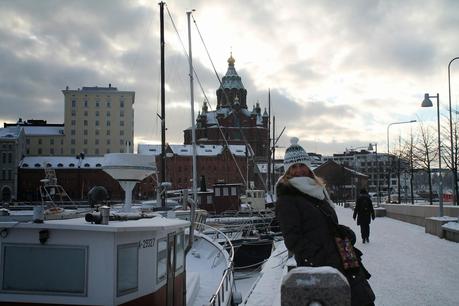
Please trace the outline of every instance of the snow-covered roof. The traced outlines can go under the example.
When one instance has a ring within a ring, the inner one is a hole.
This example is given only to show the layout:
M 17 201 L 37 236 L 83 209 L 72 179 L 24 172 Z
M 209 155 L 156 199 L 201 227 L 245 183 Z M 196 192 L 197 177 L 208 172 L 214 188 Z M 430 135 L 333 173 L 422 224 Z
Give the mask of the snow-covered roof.
M 19 166 L 21 168 L 35 168 L 39 169 L 47 167 L 56 168 L 85 168 L 89 169 L 94 168 L 101 168 L 103 164 L 104 156 L 85 156 L 84 159 L 78 159 L 73 156 L 26 156 L 20 161 Z
M 209 144 L 207 145 L 197 145 L 196 150 L 197 156 L 216 156 L 222 153 L 223 149 L 223 145 L 213 145 Z M 161 154 L 161 144 L 139 144 L 137 149 L 138 154 L 149 155 L 157 155 Z M 169 148 L 172 150 L 173 154 L 180 156 L 192 156 L 193 152 L 192 145 L 169 144 Z M 229 145 L 228 147 L 231 153 L 236 156 L 245 156 L 246 146 L 244 145 Z
M 64 134 L 64 126 L 24 126 L 24 128 L 26 136 L 63 136 Z
M 18 138 L 20 134 L 21 128 L 15 127 L 7 127 L 5 128 L 0 128 L 0 138 L 9 139 L 14 139 Z

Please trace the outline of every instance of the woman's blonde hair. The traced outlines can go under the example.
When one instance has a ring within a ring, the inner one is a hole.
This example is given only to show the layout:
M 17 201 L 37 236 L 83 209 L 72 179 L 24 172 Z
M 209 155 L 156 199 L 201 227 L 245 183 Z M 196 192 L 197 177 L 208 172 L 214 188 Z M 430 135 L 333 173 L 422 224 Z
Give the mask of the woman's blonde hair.
M 312 178 L 313 179 L 321 186 L 325 186 L 326 184 L 324 179 L 315 175 L 315 174 L 306 164 L 306 167 L 308 167 L 310 175 L 308 177 Z M 288 180 L 292 178 L 293 177 L 291 174 L 291 167 L 290 167 L 281 178 L 280 181 L 283 183 L 288 183 Z

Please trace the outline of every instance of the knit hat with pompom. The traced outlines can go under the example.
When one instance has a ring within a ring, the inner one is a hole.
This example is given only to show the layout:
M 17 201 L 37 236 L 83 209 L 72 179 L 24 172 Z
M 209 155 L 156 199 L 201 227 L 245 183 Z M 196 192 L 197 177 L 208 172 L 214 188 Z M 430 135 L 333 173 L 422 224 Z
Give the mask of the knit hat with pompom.
M 304 149 L 298 143 L 299 139 L 297 137 L 293 137 L 290 139 L 291 145 L 286 149 L 284 159 L 284 172 L 286 173 L 291 166 L 295 164 L 303 164 L 311 168 L 311 159 Z

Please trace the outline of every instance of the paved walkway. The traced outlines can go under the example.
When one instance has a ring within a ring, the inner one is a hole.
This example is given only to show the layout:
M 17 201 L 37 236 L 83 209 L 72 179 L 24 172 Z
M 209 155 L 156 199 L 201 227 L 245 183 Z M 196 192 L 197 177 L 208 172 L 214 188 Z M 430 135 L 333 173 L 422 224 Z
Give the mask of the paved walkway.
M 362 244 L 359 238 L 356 245 L 364 253 L 363 262 L 373 276 L 370 281 L 377 298 L 377 305 L 459 305 L 459 243 L 448 241 L 426 233 L 423 227 L 403 222 L 390 218 L 385 217 L 376 219 L 371 225 L 370 244 Z M 360 231 L 352 217 L 353 211 L 348 208 L 336 207 L 341 223 L 352 227 L 360 238 Z

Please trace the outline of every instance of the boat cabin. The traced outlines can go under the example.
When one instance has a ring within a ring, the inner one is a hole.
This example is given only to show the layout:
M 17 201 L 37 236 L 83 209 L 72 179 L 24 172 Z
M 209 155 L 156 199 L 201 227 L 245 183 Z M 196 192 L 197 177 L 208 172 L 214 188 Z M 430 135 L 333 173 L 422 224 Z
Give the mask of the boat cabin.
M 84 218 L 48 221 L 41 223 L 0 222 L 0 248 L 1 256 L 0 305 L 16 305 L 27 302 L 27 304 L 90 305 L 184 305 L 185 279 L 185 229 L 191 224 L 186 220 L 169 219 L 156 215 L 150 218 L 128 221 L 111 221 L 106 225 L 88 223 Z

